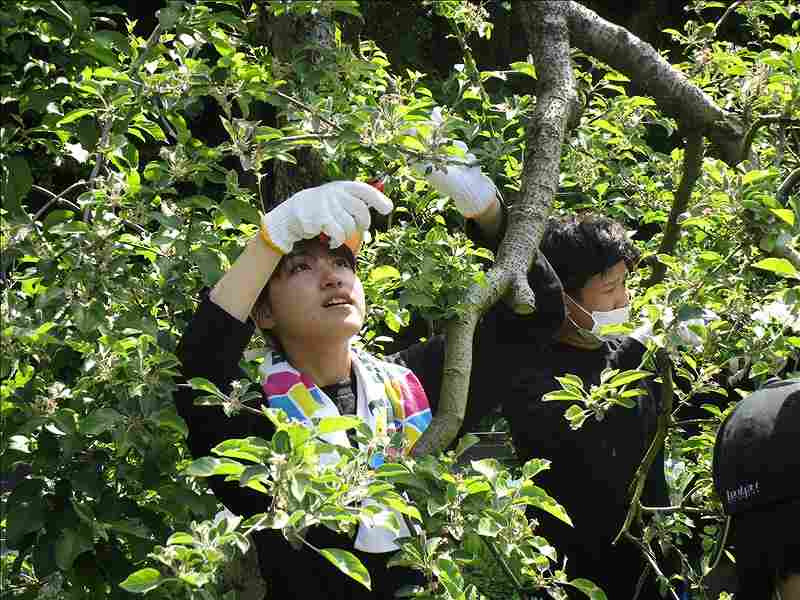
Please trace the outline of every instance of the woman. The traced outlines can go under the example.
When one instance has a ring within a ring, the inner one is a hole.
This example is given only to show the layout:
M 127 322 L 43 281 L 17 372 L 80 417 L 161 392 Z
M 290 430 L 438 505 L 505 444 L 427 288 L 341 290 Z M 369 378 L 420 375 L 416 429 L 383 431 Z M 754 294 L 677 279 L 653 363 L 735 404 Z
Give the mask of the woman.
M 370 225 L 370 208 L 386 214 L 393 208 L 389 199 L 369 185 L 358 182 L 333 182 L 295 194 L 264 217 L 260 234 L 252 239 L 231 268 L 203 300 L 183 338 L 178 352 L 185 378 L 205 377 L 226 391 L 233 380 L 243 378 L 238 362 L 254 330 L 254 324 L 271 335 L 279 351 L 270 352 L 261 369 L 265 404 L 285 409 L 291 417 L 303 420 L 314 414 L 358 414 L 374 427 L 377 418 L 369 408 L 379 404 L 391 409 L 391 402 L 372 395 L 369 377 L 390 379 L 400 383 L 402 402 L 388 418 L 390 427 L 402 430 L 409 448 L 422 433 L 438 403 L 444 357 L 444 340 L 440 336 L 382 360 L 351 348 L 351 341 L 363 324 L 365 312 L 364 292 L 354 268 L 362 234 Z M 295 551 L 275 532 L 258 532 L 254 538 L 263 575 L 269 584 L 268 598 L 390 598 L 398 588 L 416 580 L 406 569 L 386 569 L 389 552 L 396 548 L 391 539 L 361 527 L 353 551 L 370 571 L 373 587 L 372 594 L 305 546 Z M 189 428 L 188 446 L 195 457 L 208 455 L 212 447 L 223 440 L 254 435 L 269 439 L 274 431 L 269 421 L 246 412 L 227 419 L 218 407 L 194 406 L 193 399 L 198 393 L 183 387 L 175 401 Z M 461 213 L 474 220 L 483 236 L 496 238 L 502 227 L 503 213 L 494 184 L 476 167 L 456 166 L 427 176 L 437 190 L 452 197 Z M 469 410 L 495 405 L 504 392 L 492 377 L 493 365 L 503 361 L 502 351 L 491 332 L 477 331 Z M 538 300 L 537 316 L 552 319 L 554 331 L 564 318 L 560 284 L 547 264 L 539 260 L 529 276 Z M 244 515 L 262 512 L 266 501 L 263 495 L 213 478 L 209 481 L 217 497 L 234 513 Z M 349 547 L 349 540 L 320 526 L 307 531 L 307 539 L 316 547 Z

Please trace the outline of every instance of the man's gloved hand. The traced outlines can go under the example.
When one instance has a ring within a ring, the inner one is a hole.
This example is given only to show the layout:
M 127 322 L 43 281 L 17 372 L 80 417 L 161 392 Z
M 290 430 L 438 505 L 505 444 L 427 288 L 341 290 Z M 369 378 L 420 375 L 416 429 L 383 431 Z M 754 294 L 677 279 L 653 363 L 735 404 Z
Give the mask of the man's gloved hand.
M 337 248 L 356 233 L 365 231 L 369 228 L 371 220 L 369 210 L 373 208 L 382 214 L 388 214 L 394 208 L 391 200 L 378 190 L 366 183 L 354 181 L 336 181 L 300 191 L 293 195 L 262 217 L 262 233 L 269 238 L 266 242 L 282 253 L 289 253 L 296 241 L 312 238 L 324 232 L 330 239 L 330 248 Z
M 635 339 L 641 344 L 646 346 L 649 339 L 653 337 L 654 325 L 649 319 L 645 319 L 642 325 L 641 325 L 629 334 L 629 336 Z
M 488 209 L 497 197 L 498 192 L 494 183 L 481 170 L 480 166 L 466 166 L 475 163 L 476 157 L 470 153 L 466 143 L 455 139 L 452 144 L 464 152 L 464 157 L 453 157 L 452 160 L 463 163 L 465 166 L 457 165 L 448 165 L 441 167 L 435 167 L 429 163 L 418 163 L 412 166 L 418 172 L 441 194 L 452 198 L 457 208 L 462 215 L 468 218 L 476 217 Z M 442 122 L 441 110 L 437 107 L 432 110 L 431 120 L 436 126 Z

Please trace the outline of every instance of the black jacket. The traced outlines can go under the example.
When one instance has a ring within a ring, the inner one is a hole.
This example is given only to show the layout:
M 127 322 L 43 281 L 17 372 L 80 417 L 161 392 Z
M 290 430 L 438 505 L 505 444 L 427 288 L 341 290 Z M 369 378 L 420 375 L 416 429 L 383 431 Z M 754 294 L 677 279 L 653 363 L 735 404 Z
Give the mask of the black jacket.
M 586 388 L 598 384 L 604 368 L 636 369 L 646 349 L 637 341 L 629 337 L 620 342 L 606 342 L 597 350 L 581 349 L 556 341 L 541 344 L 532 357 L 529 345 L 520 339 L 519 329 L 506 335 L 513 338 L 520 352 L 506 352 L 511 356 L 522 356 L 527 351 L 528 358 L 508 366 L 512 392 L 503 401 L 502 410 L 509 423 L 517 453 L 522 462 L 534 457 L 552 460 L 551 469 L 536 477 L 540 485 L 565 507 L 574 524 L 574 529 L 547 514 L 536 515 L 540 522 L 540 533 L 568 559 L 567 573 L 572 577 L 588 578 L 602 587 L 610 599 L 633 597 L 637 581 L 644 567 L 643 556 L 629 541 L 622 540 L 612 547 L 612 541 L 622 525 L 628 508 L 628 487 L 655 433 L 658 410 L 656 390 L 645 385 L 650 391 L 633 410 L 614 406 L 601 422 L 590 416 L 579 430 L 573 432 L 563 414 L 570 404 L 560 401 L 542 402 L 542 395 L 562 388 L 555 378 L 570 373 L 580 376 Z M 662 448 L 653 464 L 642 500 L 645 505 L 669 505 Z

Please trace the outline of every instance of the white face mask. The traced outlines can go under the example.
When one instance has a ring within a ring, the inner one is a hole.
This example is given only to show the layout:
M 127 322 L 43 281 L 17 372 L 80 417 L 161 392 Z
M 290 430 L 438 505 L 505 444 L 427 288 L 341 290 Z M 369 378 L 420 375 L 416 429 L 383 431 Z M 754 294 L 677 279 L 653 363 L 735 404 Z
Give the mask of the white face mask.
M 617 335 L 601 335 L 601 331 L 604 327 L 624 324 L 629 320 L 630 314 L 630 303 L 620 308 L 607 311 L 593 311 L 589 312 L 570 296 L 572 302 L 593 320 L 593 325 L 590 331 L 578 326 L 573 320 L 573 324 L 580 330 L 590 334 L 602 341 L 613 339 L 621 336 Z

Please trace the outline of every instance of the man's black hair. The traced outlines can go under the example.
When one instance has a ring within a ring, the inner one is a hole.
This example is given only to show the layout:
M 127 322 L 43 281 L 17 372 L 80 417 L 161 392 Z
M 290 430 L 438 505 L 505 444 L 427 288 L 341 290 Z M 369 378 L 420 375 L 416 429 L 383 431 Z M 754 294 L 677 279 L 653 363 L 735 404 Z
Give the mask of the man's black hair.
M 639 260 L 640 254 L 622 225 L 609 218 L 594 214 L 585 214 L 551 218 L 548 222 L 539 248 L 555 270 L 561 281 L 566 292 L 575 298 L 591 277 L 604 273 L 620 261 L 624 261 L 629 270 L 633 270 Z

